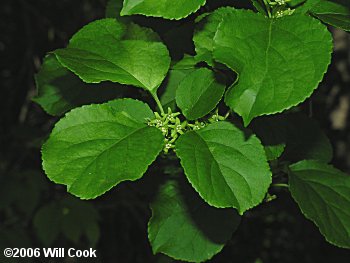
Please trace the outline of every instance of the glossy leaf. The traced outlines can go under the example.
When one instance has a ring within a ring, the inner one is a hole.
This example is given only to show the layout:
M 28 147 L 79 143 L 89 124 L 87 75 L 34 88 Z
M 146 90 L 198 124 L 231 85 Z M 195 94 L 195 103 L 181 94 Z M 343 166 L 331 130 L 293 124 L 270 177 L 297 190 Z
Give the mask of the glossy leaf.
M 190 120 L 195 120 L 204 116 L 214 109 L 221 99 L 223 95 L 225 90 L 225 86 L 216 76 L 213 71 L 205 68 L 201 68 L 194 71 L 187 75 L 179 84 L 178 88 L 176 92 L 176 102 L 178 106 L 181 110 L 185 117 Z
M 329 165 L 314 161 L 305 160 L 290 166 L 289 184 L 291 193 L 304 215 L 318 226 L 321 232 L 325 237 L 327 241 L 335 245 L 346 248 L 350 248 L 350 176 L 345 174 Z
M 271 182 L 271 173 L 265 156 L 264 149 L 259 140 L 253 135 L 249 135 L 228 122 L 216 122 L 202 129 L 186 133 L 179 138 L 176 143 L 176 153 L 180 159 L 186 175 L 191 184 L 205 201 L 211 205 L 217 207 L 235 207 L 241 215 L 247 210 L 261 203 Z
M 38 91 L 38 95 L 32 99 L 37 103 L 48 113 L 52 115 L 61 115 L 69 110 L 85 104 L 98 103 L 106 102 L 106 101 L 120 97 L 120 96 L 125 89 L 118 84 L 109 83 L 91 84 L 85 83 L 75 75 L 64 67 L 58 62 L 56 57 L 52 55 L 48 55 L 44 60 L 42 67 L 36 76 L 36 84 Z
M 170 0 L 124 0 L 124 4 L 120 15 L 128 15 L 139 14 L 149 16 L 166 18 L 167 19 L 180 19 L 186 17 L 190 14 L 197 11 L 201 6 L 205 4 L 206 0 L 190 0 L 192 1 L 184 0 L 178 0 L 174 1 Z
M 152 29 L 144 27 L 142 27 L 134 23 L 130 22 L 131 23 L 128 23 L 124 37 L 124 39 L 131 40 L 137 40 L 151 42 L 161 42 L 161 40 L 157 33 L 155 33 Z
M 239 74 L 238 82 L 227 92 L 225 100 L 228 106 L 243 117 L 244 122 L 247 126 L 254 117 L 267 114 L 277 113 L 296 105 L 308 98 L 317 87 L 329 65 L 332 51 L 332 38 L 326 27 L 313 18 L 303 15 L 293 15 L 275 19 L 271 19 L 259 14 L 246 10 L 240 10 L 230 9 L 229 13 L 224 16 L 214 38 L 214 60 L 224 64 Z
M 253 121 L 250 126 L 254 132 L 261 140 L 267 151 L 272 150 L 276 154 L 283 149 L 282 159 L 294 162 L 306 159 L 312 159 L 324 162 L 329 162 L 332 160 L 333 154 L 332 146 L 329 140 L 321 129 L 316 121 L 300 113 L 278 115 L 258 118 Z
M 66 185 L 69 192 L 84 199 L 94 198 L 104 193 L 122 181 L 139 179 L 143 175 L 162 149 L 164 139 L 162 133 L 156 128 L 145 124 L 147 118 L 152 118 L 153 114 L 147 105 L 139 101 L 128 99 L 126 100 L 119 100 L 105 104 L 84 106 L 73 110 L 57 123 L 46 143 L 43 145 L 42 152 L 43 166 L 46 173 L 51 180 L 57 183 Z
M 76 74 L 86 82 L 91 83 L 97 83 L 107 80 L 124 84 L 132 85 L 143 88 L 154 94 L 163 80 L 168 70 L 170 63 L 169 52 L 163 43 L 153 41 L 136 39 L 134 33 L 130 39 L 122 39 L 127 32 L 126 27 L 114 19 L 109 18 L 95 21 L 86 26 L 73 36 L 67 48 L 57 50 L 54 52 L 61 63 Z
M 230 209 L 220 209 L 212 207 L 205 203 L 191 187 L 185 182 L 169 181 L 161 187 L 157 196 L 151 205 L 152 215 L 148 226 L 149 238 L 154 253 L 163 253 L 175 259 L 193 262 L 202 262 L 209 259 L 214 255 L 221 251 L 226 242 L 230 239 L 232 234 L 238 226 L 240 219 L 236 212 Z
M 176 110 L 176 92 L 180 82 L 184 79 L 183 78 L 195 70 L 195 68 L 196 62 L 194 58 L 190 56 L 185 56 L 184 58 L 171 67 L 171 68 L 168 73 L 168 75 L 165 82 L 164 81 L 165 90 L 163 94 L 161 95 L 160 100 L 162 104 L 165 109 L 169 107 L 173 110 Z

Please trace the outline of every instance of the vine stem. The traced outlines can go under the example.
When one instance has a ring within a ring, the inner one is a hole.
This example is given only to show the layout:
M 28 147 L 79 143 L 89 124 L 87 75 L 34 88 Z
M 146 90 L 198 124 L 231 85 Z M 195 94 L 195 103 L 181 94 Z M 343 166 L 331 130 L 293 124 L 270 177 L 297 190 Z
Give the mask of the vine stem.
M 278 183 L 276 184 L 272 184 L 272 186 L 277 187 L 282 187 L 289 188 L 289 185 L 284 183 Z
M 165 114 L 163 107 L 156 92 L 151 92 L 151 94 L 155 101 L 161 113 L 161 114 Z

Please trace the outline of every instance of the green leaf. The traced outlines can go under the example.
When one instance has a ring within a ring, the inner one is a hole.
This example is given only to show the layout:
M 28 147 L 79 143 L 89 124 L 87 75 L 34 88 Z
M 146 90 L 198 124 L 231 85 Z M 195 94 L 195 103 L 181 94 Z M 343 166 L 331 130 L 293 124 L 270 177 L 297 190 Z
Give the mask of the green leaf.
M 271 173 L 268 166 L 263 147 L 258 138 L 253 135 L 246 134 L 232 124 L 227 122 L 216 122 L 202 129 L 186 133 L 179 138 L 176 143 L 176 152 L 180 159 L 186 175 L 191 184 L 205 201 L 211 205 L 219 208 L 230 207 L 235 207 L 241 215 L 247 210 L 261 203 L 271 182 Z
M 59 201 L 55 201 L 40 208 L 40 209 L 35 216 L 33 223 L 39 238 L 45 246 L 51 246 L 58 237 L 62 234 L 69 240 L 78 245 L 80 240 L 83 236 L 87 237 L 91 246 L 95 246 L 99 238 L 100 229 L 97 222 L 99 218 L 99 216 L 95 208 L 89 203 L 71 197 L 67 197 Z M 96 231 L 94 238 L 90 238 L 90 229 L 94 229 Z
M 96 245 L 100 238 L 100 229 L 98 224 L 97 223 L 95 224 L 91 224 L 86 227 L 85 231 L 85 235 L 87 239 L 91 245 L 92 247 L 96 247 Z
M 171 67 L 171 68 L 168 73 L 167 79 L 164 83 L 165 89 L 164 93 L 161 95 L 160 100 L 162 104 L 163 107 L 166 108 L 170 107 L 172 110 L 176 110 L 176 91 L 179 85 L 179 84 L 183 79 L 187 75 L 195 70 L 195 66 L 197 62 L 193 57 L 189 56 L 185 56 L 184 58 Z
M 302 5 L 309 0 L 291 0 L 287 3 L 289 7 L 296 8 L 300 5 Z M 313 1 L 315 0 L 310 0 Z
M 268 15 L 266 11 L 265 6 L 263 0 L 251 0 L 252 3 L 256 10 L 260 13 L 266 16 Z
M 304 215 L 315 223 L 319 227 L 320 231 L 325 237 L 327 241 L 340 247 L 350 248 L 350 176 L 347 175 L 329 165 L 315 161 L 305 160 L 290 166 L 289 184 L 291 193 Z
M 57 203 L 50 203 L 39 210 L 36 214 L 33 220 L 33 224 L 36 230 L 36 233 L 41 242 L 46 246 L 50 247 L 53 243 L 58 237 L 60 233 L 61 223 L 60 219 L 61 217 L 61 212 Z
M 237 229 L 240 219 L 238 215 L 233 210 L 227 209 L 220 209 L 212 207 L 205 203 L 189 185 L 185 182 L 170 181 L 162 185 L 156 198 L 151 205 L 152 215 L 148 226 L 149 238 L 154 253 L 163 253 L 178 260 L 194 262 L 201 262 L 209 259 L 214 255 L 221 251 L 226 242 L 230 239 L 233 232 Z
M 329 24 L 335 27 L 337 27 L 346 31 L 350 31 L 350 3 L 344 1 L 344 3 L 338 0 L 334 0 L 330 1 L 322 0 L 316 4 L 308 11 L 312 12 L 310 13 L 325 23 Z
M 316 121 L 300 113 L 294 113 L 292 114 L 287 114 L 263 117 L 255 119 L 250 126 L 255 134 L 260 138 L 267 151 L 269 150 L 278 151 L 285 150 L 281 158 L 294 162 L 306 159 L 312 159 L 324 162 L 328 162 L 332 160 L 333 154 L 332 146 L 329 140 Z
M 108 18 L 115 18 L 119 21 L 117 22 L 121 22 L 125 25 L 126 29 L 126 33 L 124 35 L 123 39 L 132 40 L 143 40 L 153 42 L 153 41 L 157 42 L 161 42 L 161 40 L 158 35 L 159 34 L 155 33 L 151 28 L 142 27 L 137 24 L 133 23 L 130 17 L 121 17 L 120 14 L 121 10 L 123 6 L 123 0 L 110 0 L 107 4 L 105 13 L 105 17 Z
M 114 19 L 109 18 L 95 21 L 84 27 L 72 37 L 67 48 L 56 50 L 55 53 L 60 63 L 72 71 L 87 83 L 98 83 L 105 80 L 131 85 L 143 88 L 154 94 L 165 77 L 170 65 L 170 59 L 168 51 L 164 44 L 158 42 L 146 40 L 141 40 L 132 33 L 130 39 L 123 39 L 124 35 L 128 36 L 126 27 Z
M 238 82 L 226 94 L 225 103 L 242 117 L 246 126 L 254 117 L 267 114 L 277 113 L 296 105 L 308 98 L 317 87 L 327 69 L 330 62 L 332 49 L 332 38 L 326 27 L 312 17 L 301 15 L 293 15 L 275 19 L 266 18 L 262 15 L 246 10 L 240 10 L 230 9 L 229 13 L 224 16 L 214 38 L 214 60 L 224 64 L 239 74 Z
M 230 12 L 230 8 L 220 8 L 210 14 L 208 14 L 200 19 L 197 23 L 193 39 L 195 45 L 196 57 L 199 61 L 205 61 L 209 65 L 213 66 L 214 64 L 212 56 L 214 43 L 214 37 L 217 31 L 217 29 L 224 16 Z
M 266 156 L 269 161 L 278 159 L 283 153 L 285 149 L 286 145 L 282 143 L 280 144 L 274 145 L 270 145 L 264 146 Z
M 190 0 L 192 1 L 184 0 L 175 0 L 177 1 L 169 0 L 124 0 L 124 4 L 121 13 L 122 16 L 126 15 L 130 15 L 139 14 L 149 16 L 166 18 L 167 19 L 181 19 L 188 16 L 188 15 L 197 11 L 201 6 L 205 4 L 206 0 Z
M 164 108 L 168 108 L 169 107 L 173 110 L 177 109 L 176 108 L 176 92 L 179 84 L 184 77 L 188 74 L 194 70 L 192 69 L 186 70 L 187 69 L 183 70 L 170 70 L 167 79 L 166 84 L 166 88 L 160 99 L 161 103 Z
M 214 109 L 221 99 L 225 91 L 226 86 L 222 82 L 220 83 L 216 78 L 214 72 L 210 70 L 205 68 L 201 68 L 194 71 L 187 75 L 179 84 L 178 88 L 176 92 L 176 102 L 178 106 L 182 111 L 185 117 L 190 120 L 195 120 L 204 116 Z
M 124 34 L 124 39 L 133 40 L 137 40 L 151 42 L 161 42 L 161 40 L 158 34 L 153 31 L 152 29 L 144 27 L 142 27 L 134 23 L 128 23 L 125 35 Z
M 13 206 L 18 210 L 31 217 L 33 212 L 37 206 L 40 200 L 41 194 L 46 188 L 46 180 L 42 173 L 35 170 L 26 170 L 21 172 L 11 173 L 7 173 L 7 177 L 1 176 L 0 179 L 0 210 L 8 208 Z
M 46 190 L 47 186 L 47 182 L 41 171 L 36 171 L 27 170 L 20 173 L 18 177 L 13 178 L 16 185 L 16 189 L 15 196 L 16 194 L 15 202 L 15 206 L 21 211 L 31 216 L 31 215 L 35 210 L 41 199 L 42 192 Z M 9 189 L 5 188 L 5 192 L 8 194 Z
M 69 192 L 84 199 L 91 199 L 103 194 L 122 181 L 139 179 L 146 171 L 148 167 L 155 159 L 162 149 L 164 137 L 159 129 L 145 125 L 146 119 L 153 118 L 152 112 L 147 105 L 139 101 L 128 99 L 118 100 L 105 104 L 84 106 L 73 110 L 57 123 L 48 140 L 43 146 L 42 151 L 43 166 L 46 173 L 51 180 L 57 183 L 66 185 Z
M 56 57 L 52 55 L 48 55 L 44 60 L 42 67 L 35 77 L 38 95 L 32 99 L 37 103 L 48 113 L 52 115 L 60 115 L 76 107 L 86 104 L 107 102 L 106 101 L 120 97 L 121 93 L 125 90 L 121 85 L 106 83 L 106 82 L 96 85 L 88 84 L 83 82 L 76 76 L 64 67 L 58 62 Z
M 121 112 L 125 115 L 132 119 L 136 120 L 136 121 L 141 123 L 145 123 L 145 120 L 152 119 L 154 118 L 153 112 L 148 106 L 148 105 L 142 102 L 136 100 L 130 99 L 119 99 L 117 100 L 113 100 L 106 103 L 106 105 L 111 106 L 110 110 L 114 113 L 118 114 L 117 113 Z
M 123 6 L 123 0 L 109 0 L 106 6 L 105 13 L 105 17 L 108 18 L 117 18 L 118 21 L 123 22 L 130 22 L 131 19 L 128 17 L 121 17 L 120 14 L 121 10 Z
M 307 14 L 312 7 L 317 4 L 317 3 L 322 0 L 292 0 L 292 1 L 288 3 L 289 7 L 290 7 L 296 10 L 293 12 L 296 14 Z
M 90 203 L 81 201 L 81 200 L 75 198 L 70 197 L 63 199 L 60 203 L 62 213 L 61 220 L 61 230 L 66 238 L 73 242 L 73 243 L 78 244 L 82 236 L 86 236 L 91 246 L 95 246 L 100 236 L 100 231 L 98 223 L 99 215 L 97 211 Z M 95 232 L 93 236 L 91 234 L 91 229 Z

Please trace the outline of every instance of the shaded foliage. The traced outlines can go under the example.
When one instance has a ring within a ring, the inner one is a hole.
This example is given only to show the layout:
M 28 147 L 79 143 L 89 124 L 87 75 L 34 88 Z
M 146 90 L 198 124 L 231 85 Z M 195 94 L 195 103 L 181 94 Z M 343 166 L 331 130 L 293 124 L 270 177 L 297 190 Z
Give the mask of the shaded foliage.
M 33 76 L 40 66 L 42 58 L 47 52 L 66 45 L 70 37 L 81 27 L 91 21 L 104 16 L 105 1 L 91 0 L 78 1 L 6 0 L 1 3 L 0 16 L 0 45 L 1 63 L 0 68 L 2 101 L 0 108 L 0 247 L 41 247 L 45 245 L 34 222 L 35 215 L 49 204 L 56 203 L 62 206 L 62 214 L 69 212 L 62 201 L 68 198 L 65 188 L 56 185 L 48 181 L 41 171 L 40 146 L 46 138 L 56 119 L 47 115 L 30 100 L 36 93 Z M 348 251 L 332 246 L 326 242 L 312 223 L 303 218 L 296 205 L 285 191 L 276 189 L 273 193 L 277 195 L 277 199 L 249 212 L 243 217 L 241 226 L 220 254 L 213 258 L 210 262 L 230 262 L 235 261 L 244 263 L 265 262 L 349 262 L 350 255 Z M 162 173 L 172 173 L 178 168 L 176 159 L 171 165 L 160 157 L 151 168 L 143 179 L 133 184 L 124 183 L 106 195 L 88 203 L 97 214 L 96 219 L 101 234 L 97 246 L 99 260 L 93 262 L 173 262 L 164 256 L 153 256 L 146 235 L 148 218 L 152 215 L 147 203 L 154 199 L 153 193 L 162 180 Z M 335 151 L 334 164 L 343 170 L 350 172 L 350 117 L 344 105 L 349 105 L 350 96 L 349 57 L 349 36 L 334 30 L 336 49 L 331 66 L 319 89 L 311 98 L 301 105 L 303 111 L 318 120 L 334 143 Z M 184 53 L 195 54 L 191 38 L 196 16 L 224 4 L 251 7 L 248 1 L 224 1 L 210 0 L 197 14 L 180 21 L 169 21 L 160 23 L 158 18 L 145 19 L 139 16 L 135 20 L 141 25 L 149 26 L 158 32 L 169 48 L 172 58 L 179 59 Z M 85 235 L 68 237 L 60 227 L 58 233 L 52 242 L 52 247 L 69 247 L 86 248 L 93 245 Z M 151 101 L 148 95 L 141 89 L 130 88 L 124 92 L 126 96 Z M 85 218 L 73 219 L 73 225 Z M 345 108 L 344 119 L 341 112 Z

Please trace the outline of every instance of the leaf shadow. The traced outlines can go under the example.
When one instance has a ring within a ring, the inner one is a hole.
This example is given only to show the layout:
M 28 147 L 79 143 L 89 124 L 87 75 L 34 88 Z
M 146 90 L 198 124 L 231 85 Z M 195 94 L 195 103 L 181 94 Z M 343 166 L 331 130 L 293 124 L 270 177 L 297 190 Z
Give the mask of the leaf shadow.
M 61 97 L 67 106 L 67 107 L 72 108 L 84 105 L 85 104 L 98 103 L 102 103 L 114 99 L 121 97 L 127 92 L 127 87 L 125 86 L 107 81 L 96 84 L 91 84 L 85 83 L 77 77 L 72 74 L 66 74 L 59 77 L 50 82 L 48 85 L 54 87 L 57 94 L 57 96 Z
M 184 176 L 178 178 L 179 191 L 183 199 L 187 211 L 192 221 L 203 234 L 204 236 L 212 242 L 218 244 L 224 244 L 230 239 L 232 234 L 237 228 L 240 222 L 240 218 L 238 214 L 234 209 L 224 208 L 218 208 L 211 206 L 204 201 L 199 195 L 191 186 L 188 182 L 184 180 Z

